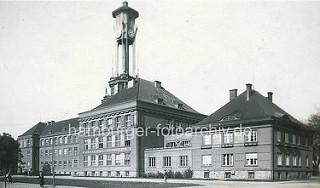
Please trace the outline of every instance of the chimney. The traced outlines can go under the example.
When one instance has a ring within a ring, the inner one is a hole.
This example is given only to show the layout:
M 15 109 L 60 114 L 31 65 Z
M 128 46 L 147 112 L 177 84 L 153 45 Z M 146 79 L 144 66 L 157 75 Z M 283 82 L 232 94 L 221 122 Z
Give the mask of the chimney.
M 128 3 L 129 2 L 125 1 L 123 2 L 123 6 L 124 6 L 128 7 Z
M 230 97 L 230 101 L 231 101 L 237 97 L 237 89 L 231 89 L 233 90 L 229 90 Z
M 154 86 L 159 89 L 161 89 L 161 82 L 159 81 L 154 81 Z
M 47 126 L 50 126 L 51 125 L 51 121 L 48 121 L 47 124 Z
M 249 101 L 250 99 L 250 98 L 252 91 L 252 84 L 248 83 L 247 85 L 246 83 L 246 89 L 247 87 L 246 92 L 246 100 Z
M 272 92 L 268 92 L 267 95 L 269 96 L 266 98 L 272 102 L 273 100 L 273 93 Z

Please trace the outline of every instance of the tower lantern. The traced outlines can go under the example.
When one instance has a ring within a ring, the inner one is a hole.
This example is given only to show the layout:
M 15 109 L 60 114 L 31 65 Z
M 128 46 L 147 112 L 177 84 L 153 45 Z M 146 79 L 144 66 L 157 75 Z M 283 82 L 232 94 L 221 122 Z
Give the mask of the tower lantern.
M 133 9 L 128 6 L 128 2 L 124 1 L 122 6 L 112 12 L 112 16 L 116 19 L 116 23 L 114 27 L 115 31 L 116 50 L 115 53 L 114 68 L 113 76 L 110 80 L 109 83 L 111 90 L 111 95 L 115 94 L 128 86 L 128 82 L 133 79 L 136 73 L 135 56 L 135 41 L 137 32 L 137 28 L 135 25 L 135 19 L 140 15 L 137 11 Z M 129 53 L 131 46 L 131 53 L 132 51 L 131 58 Z

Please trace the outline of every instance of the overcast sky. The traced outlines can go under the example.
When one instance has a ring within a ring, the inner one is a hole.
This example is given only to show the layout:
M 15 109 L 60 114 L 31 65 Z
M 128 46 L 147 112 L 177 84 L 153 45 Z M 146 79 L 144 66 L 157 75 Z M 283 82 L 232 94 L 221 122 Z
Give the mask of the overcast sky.
M 137 55 L 140 78 L 162 81 L 162 86 L 201 113 L 209 115 L 229 101 L 229 90 L 237 88 L 239 93 L 244 92 L 246 83 L 252 83 L 255 89 L 265 96 L 269 90 L 274 93 L 274 102 L 289 113 L 298 119 L 306 119 L 320 107 L 320 2 L 228 2 L 203 0 L 170 1 L 131 0 L 128 5 L 140 12 L 140 17 L 135 21 L 139 28 L 137 39 Z M 98 1 L 94 2 L 0 2 L 0 132 L 10 132 L 15 138 L 40 121 L 59 120 L 75 117 L 81 112 L 86 111 L 100 104 L 106 86 L 111 75 L 114 52 L 114 35 L 113 26 L 116 22 L 110 13 L 122 5 L 122 1 Z

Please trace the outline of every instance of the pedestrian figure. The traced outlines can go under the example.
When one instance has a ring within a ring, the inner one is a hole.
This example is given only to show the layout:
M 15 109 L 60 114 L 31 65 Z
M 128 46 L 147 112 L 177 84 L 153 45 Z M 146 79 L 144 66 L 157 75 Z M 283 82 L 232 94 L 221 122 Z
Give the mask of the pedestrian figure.
M 10 171 L 7 175 L 8 181 L 9 183 L 13 183 L 11 173 L 10 175 Z
M 43 173 L 40 173 L 40 174 L 38 179 L 41 187 L 44 187 L 44 177 Z
M 167 183 L 167 171 L 165 169 L 164 178 L 164 182 Z

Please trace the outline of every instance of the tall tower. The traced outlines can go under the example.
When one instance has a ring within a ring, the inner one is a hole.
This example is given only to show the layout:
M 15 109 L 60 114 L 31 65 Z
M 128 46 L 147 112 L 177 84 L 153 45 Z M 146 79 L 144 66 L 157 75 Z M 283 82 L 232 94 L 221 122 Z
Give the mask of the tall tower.
M 122 90 L 128 87 L 128 82 L 134 79 L 136 75 L 135 54 L 135 43 L 137 28 L 135 25 L 135 19 L 140 15 L 137 11 L 129 7 L 128 8 L 128 4 L 125 0 L 122 6 L 112 12 L 112 16 L 116 19 L 116 24 L 114 28 L 115 30 L 115 41 L 116 45 L 115 52 L 114 69 L 113 76 L 110 78 L 109 85 L 111 89 L 111 96 Z M 130 57 L 130 48 L 132 53 Z

